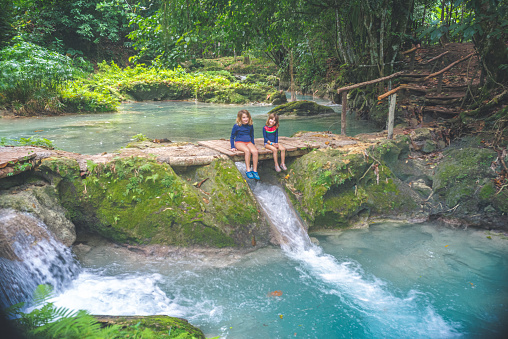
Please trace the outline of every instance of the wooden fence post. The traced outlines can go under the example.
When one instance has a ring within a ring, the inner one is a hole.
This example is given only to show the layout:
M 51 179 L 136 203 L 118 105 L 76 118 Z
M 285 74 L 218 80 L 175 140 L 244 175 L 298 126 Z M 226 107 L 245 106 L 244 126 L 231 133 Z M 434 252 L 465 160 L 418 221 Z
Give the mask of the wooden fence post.
M 341 135 L 346 135 L 346 123 L 347 103 L 347 91 L 343 91 L 342 94 L 342 103 L 341 122 Z
M 396 102 L 396 98 L 397 94 L 395 93 L 391 95 L 390 100 L 389 112 L 388 121 L 388 134 L 387 138 L 389 139 L 393 139 L 394 119 L 395 110 Z

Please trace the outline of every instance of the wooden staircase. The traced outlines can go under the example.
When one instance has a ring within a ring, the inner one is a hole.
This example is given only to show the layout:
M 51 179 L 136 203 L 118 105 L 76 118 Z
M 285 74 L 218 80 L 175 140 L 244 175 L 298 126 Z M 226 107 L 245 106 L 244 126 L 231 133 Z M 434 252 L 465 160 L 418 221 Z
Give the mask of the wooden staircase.
M 403 84 L 403 91 L 398 91 L 399 95 L 397 102 L 407 121 L 419 124 L 423 122 L 451 119 L 460 113 L 468 96 L 473 89 L 478 87 L 480 80 L 479 62 L 475 55 L 469 56 L 474 50 L 472 44 L 451 43 L 441 47 L 425 48 L 418 49 L 406 56 L 406 62 L 404 68 L 405 74 L 398 79 L 399 85 Z M 448 70 L 436 76 L 428 77 L 432 74 L 450 66 Z

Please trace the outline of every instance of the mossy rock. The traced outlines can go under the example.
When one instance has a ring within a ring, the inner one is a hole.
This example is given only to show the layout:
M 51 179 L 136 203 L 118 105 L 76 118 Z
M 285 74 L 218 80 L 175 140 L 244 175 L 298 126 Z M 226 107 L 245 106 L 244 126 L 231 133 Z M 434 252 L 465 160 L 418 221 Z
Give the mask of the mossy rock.
M 327 114 L 334 114 L 335 112 L 331 107 L 323 106 L 311 101 L 307 101 L 297 101 L 291 102 L 278 106 L 271 110 L 268 114 L 274 113 L 278 115 L 282 115 L 289 116 L 291 115 L 296 116 L 311 116 Z
M 284 91 L 277 91 L 272 93 L 271 93 L 268 99 L 268 101 L 270 101 L 272 105 L 280 105 L 286 103 L 287 103 L 287 97 Z
M 74 176 L 68 176 L 60 180 L 57 187 L 62 205 L 67 209 L 69 218 L 78 226 L 90 230 L 116 242 L 125 243 L 178 245 L 184 246 L 199 245 L 218 247 L 235 246 L 234 240 L 214 225 L 212 217 L 205 220 L 205 208 L 203 202 L 187 182 L 178 177 L 168 164 L 160 164 L 148 158 L 119 158 L 105 165 L 94 165 L 88 166 L 91 173 L 84 179 Z
M 259 74 L 247 74 L 246 77 L 242 82 L 249 84 L 262 83 L 268 83 L 268 77 L 267 75 Z
M 95 164 L 89 161 L 87 178 L 82 179 L 79 175 L 79 167 L 75 160 L 62 158 L 51 159 L 43 162 L 40 174 L 55 182 L 60 202 L 66 210 L 66 216 L 81 230 L 91 231 L 118 243 L 159 244 L 184 246 L 197 245 L 216 247 L 239 246 L 252 246 L 253 240 L 260 245 L 267 245 L 269 237 L 269 227 L 262 215 L 249 187 L 232 161 L 220 159 L 195 171 L 196 178 L 208 178 L 199 188 L 176 174 L 168 164 L 162 164 L 150 159 L 132 157 L 128 158 L 118 158 L 107 164 Z
M 142 316 L 106 316 L 98 315 L 93 317 L 103 326 L 111 326 L 115 325 L 120 327 L 123 333 L 130 333 L 135 337 L 141 333 L 140 337 L 147 338 L 168 338 L 191 339 L 205 339 L 205 336 L 200 329 L 189 324 L 187 320 L 179 318 L 162 315 Z
M 454 148 L 446 150 L 443 154 L 443 158 L 436 169 L 433 185 L 433 190 L 443 198 L 449 207 L 454 207 L 460 204 L 458 212 L 462 212 L 466 214 L 476 214 L 482 206 L 494 199 L 495 195 L 488 195 L 489 182 L 497 175 L 490 167 L 497 154 L 493 151 L 485 148 L 467 147 L 459 149 Z
M 314 151 L 294 161 L 289 177 L 286 181 L 286 188 L 296 208 L 311 228 L 318 227 L 332 228 L 349 226 L 353 220 L 366 212 L 372 216 L 391 216 L 411 214 L 416 205 L 413 201 L 414 197 L 408 192 L 399 190 L 400 183 L 385 163 L 366 158 L 361 154 L 347 154 L 338 150 L 329 149 Z
M 259 245 L 264 245 L 268 244 L 269 238 L 269 226 L 262 214 L 255 198 L 245 180 L 232 161 L 228 159 L 218 159 L 213 161 L 210 165 L 199 167 L 192 175 L 192 181 L 196 182 L 195 189 L 197 193 L 201 198 L 206 207 L 205 219 L 214 224 L 232 237 L 237 245 L 244 246 L 252 246 L 253 241 Z M 198 182 L 202 182 L 201 186 Z

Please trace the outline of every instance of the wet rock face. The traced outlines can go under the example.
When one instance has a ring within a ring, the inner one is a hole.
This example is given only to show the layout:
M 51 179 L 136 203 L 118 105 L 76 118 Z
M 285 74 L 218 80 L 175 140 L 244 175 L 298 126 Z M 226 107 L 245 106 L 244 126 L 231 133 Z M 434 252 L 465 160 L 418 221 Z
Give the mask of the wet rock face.
M 21 260 L 16 253 L 20 243 L 28 246 L 43 239 L 47 239 L 48 235 L 46 231 L 40 226 L 37 219 L 28 214 L 11 209 L 0 208 L 0 257 L 13 261 Z
M 499 191 L 495 184 L 495 179 L 502 169 L 500 164 L 497 164 L 498 155 L 493 150 L 479 147 L 464 147 L 460 148 L 451 148 L 443 152 L 443 157 L 436 169 L 432 188 L 435 194 L 439 195 L 448 208 L 449 212 L 444 214 L 442 220 L 457 220 L 465 225 L 508 229 L 508 192 L 504 190 Z
M 26 212 L 31 214 L 39 219 L 46 224 L 48 228 L 59 241 L 68 247 L 73 244 L 76 238 L 76 233 L 74 224 L 66 217 L 66 210 L 60 204 L 55 187 L 50 185 L 38 186 L 29 186 L 22 186 L 6 191 L 0 191 L 0 208 L 11 209 L 21 212 Z

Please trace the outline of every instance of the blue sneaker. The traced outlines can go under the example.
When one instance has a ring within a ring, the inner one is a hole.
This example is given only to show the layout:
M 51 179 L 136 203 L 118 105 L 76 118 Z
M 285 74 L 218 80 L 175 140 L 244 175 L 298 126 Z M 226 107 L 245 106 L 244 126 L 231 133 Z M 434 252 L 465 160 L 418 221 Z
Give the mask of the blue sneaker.
M 260 178 L 258 174 L 259 173 L 252 171 L 254 172 L 251 172 L 253 176 L 254 179 L 259 180 L 260 180 Z
M 252 179 L 254 179 L 254 175 L 252 174 L 255 172 L 250 171 L 248 172 L 246 172 L 246 174 L 247 178 Z

